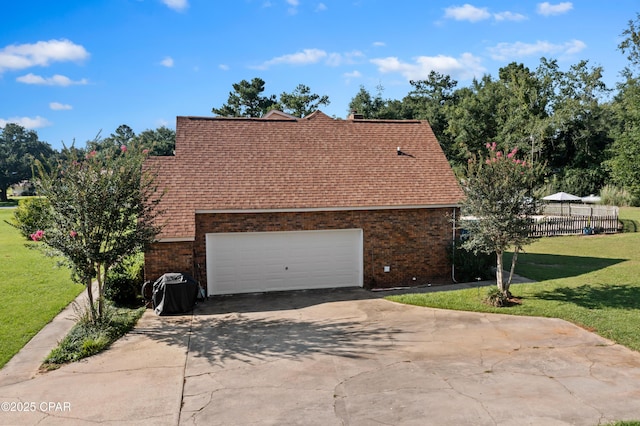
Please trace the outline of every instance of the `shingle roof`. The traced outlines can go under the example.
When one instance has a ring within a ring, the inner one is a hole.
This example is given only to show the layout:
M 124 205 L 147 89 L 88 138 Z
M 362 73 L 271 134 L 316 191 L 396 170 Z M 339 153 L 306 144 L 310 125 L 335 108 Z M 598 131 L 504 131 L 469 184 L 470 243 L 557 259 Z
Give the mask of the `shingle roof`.
M 375 208 L 422 206 L 450 206 L 460 202 L 463 193 L 428 123 L 415 120 L 335 120 L 318 111 L 302 119 L 289 118 L 275 113 L 263 119 L 183 117 L 177 117 L 175 157 L 150 157 L 146 166 L 157 167 L 157 181 L 166 191 L 163 201 L 165 228 L 159 238 L 193 238 L 195 234 L 195 210 L 269 210 Z M 407 155 L 397 155 L 398 146 Z

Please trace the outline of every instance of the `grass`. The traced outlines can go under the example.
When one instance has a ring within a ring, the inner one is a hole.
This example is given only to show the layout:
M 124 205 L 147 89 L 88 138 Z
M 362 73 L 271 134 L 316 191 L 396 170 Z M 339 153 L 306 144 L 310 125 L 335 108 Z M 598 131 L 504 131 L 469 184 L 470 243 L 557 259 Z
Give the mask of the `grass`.
M 0 343 L 0 369 L 16 353 L 45 325 L 49 322 L 83 290 L 83 286 L 71 282 L 69 269 L 56 267 L 56 260 L 45 257 L 40 251 L 27 248 L 35 244 L 25 240 L 16 229 L 5 223 L 12 217 L 13 209 L 0 209 Z
M 519 255 L 516 273 L 539 282 L 513 285 L 511 292 L 522 300 L 522 304 L 498 308 L 483 303 L 487 288 L 476 288 L 454 291 L 389 296 L 388 300 L 415 305 L 457 310 L 559 318 L 567 320 L 632 349 L 640 352 L 640 241 L 640 232 L 629 232 L 613 235 L 577 236 L 542 238 L 526 248 L 526 252 Z M 640 222 L 640 208 L 622 208 L 619 213 L 623 222 L 637 227 Z

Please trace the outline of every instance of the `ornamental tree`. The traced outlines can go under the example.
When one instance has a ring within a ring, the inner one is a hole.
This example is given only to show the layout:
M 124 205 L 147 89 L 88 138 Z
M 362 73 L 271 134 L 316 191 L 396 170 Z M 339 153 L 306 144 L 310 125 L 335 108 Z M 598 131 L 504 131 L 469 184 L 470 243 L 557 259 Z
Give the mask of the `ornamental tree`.
M 83 157 L 78 157 L 78 150 L 64 148 L 63 156 L 55 163 L 46 165 L 39 161 L 36 162 L 36 186 L 39 194 L 47 198 L 49 203 L 47 227 L 34 233 L 30 238 L 45 244 L 54 254 L 61 255 L 72 271 L 72 279 L 86 286 L 92 318 L 95 322 L 103 316 L 103 293 L 106 275 L 110 268 L 117 264 L 125 257 L 148 246 L 161 230 L 153 222 L 160 212 L 156 207 L 162 195 L 154 183 L 154 174 L 143 171 L 142 164 L 148 152 L 133 143 L 128 146 L 123 144 L 118 152 L 106 150 L 102 152 L 91 151 Z M 92 281 L 97 280 L 97 305 L 92 289 Z
M 522 247 L 531 242 L 530 232 L 531 216 L 539 211 L 539 202 L 532 197 L 532 190 L 537 178 L 539 168 L 535 168 L 529 163 L 517 158 L 517 147 L 509 152 L 497 150 L 495 143 L 487 145 L 488 157 L 472 157 L 468 162 L 467 174 L 462 186 L 466 196 L 461 209 L 463 220 L 463 228 L 467 230 L 469 236 L 462 246 L 474 252 L 496 253 L 496 275 L 497 287 L 506 297 L 510 297 L 509 289 L 518 254 Z M 505 283 L 503 277 L 503 253 L 513 247 L 515 251 L 513 258 L 509 278 Z

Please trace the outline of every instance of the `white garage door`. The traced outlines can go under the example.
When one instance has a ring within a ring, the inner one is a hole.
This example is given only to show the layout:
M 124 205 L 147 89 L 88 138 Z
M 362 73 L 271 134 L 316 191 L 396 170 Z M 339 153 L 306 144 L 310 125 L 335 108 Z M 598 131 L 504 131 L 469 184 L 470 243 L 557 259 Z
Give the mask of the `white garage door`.
M 208 295 L 212 295 L 287 290 L 362 286 L 363 278 L 362 229 L 348 229 L 344 230 L 281 232 L 218 233 L 206 234 Z

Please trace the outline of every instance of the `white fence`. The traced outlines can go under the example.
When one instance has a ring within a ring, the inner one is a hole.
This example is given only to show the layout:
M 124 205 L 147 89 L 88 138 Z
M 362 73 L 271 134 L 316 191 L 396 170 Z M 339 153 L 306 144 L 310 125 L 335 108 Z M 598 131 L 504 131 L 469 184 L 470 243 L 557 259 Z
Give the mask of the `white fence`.
M 614 216 L 618 218 L 618 212 L 619 208 L 615 206 L 598 205 L 563 203 L 548 203 L 543 206 L 543 215 L 548 216 L 576 216 L 599 217 L 603 216 L 610 217 Z

